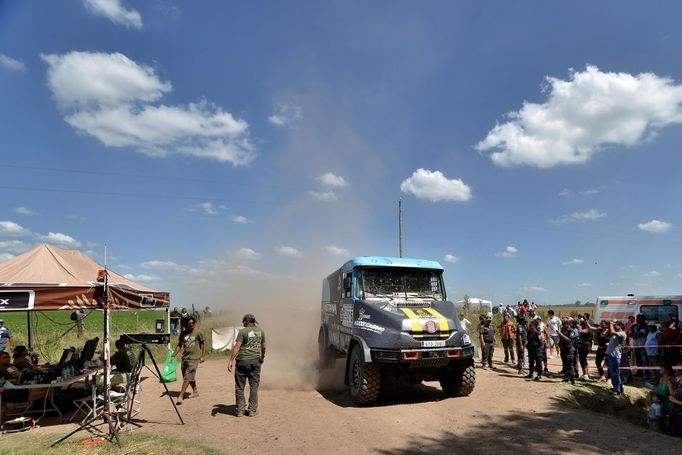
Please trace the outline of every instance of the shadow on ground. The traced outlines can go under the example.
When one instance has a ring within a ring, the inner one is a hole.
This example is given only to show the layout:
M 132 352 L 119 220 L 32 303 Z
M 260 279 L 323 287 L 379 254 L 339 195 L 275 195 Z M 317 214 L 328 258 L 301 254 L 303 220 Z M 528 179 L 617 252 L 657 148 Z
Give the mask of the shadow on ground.
M 417 433 L 411 435 L 409 444 L 405 447 L 384 448 L 375 451 L 380 454 L 403 455 L 425 453 L 452 453 L 460 455 L 498 455 L 502 453 L 537 454 L 541 455 L 558 454 L 574 454 L 588 455 L 607 454 L 636 455 L 649 453 L 659 455 L 680 455 L 680 439 L 652 432 L 643 426 L 636 426 L 610 416 L 592 416 L 591 420 L 597 422 L 593 427 L 587 428 L 585 424 L 585 411 L 556 400 L 548 412 L 537 413 L 532 410 L 532 403 L 521 403 L 520 411 L 492 417 L 487 415 L 484 408 L 474 417 L 478 424 L 475 431 L 468 430 L 461 433 L 455 427 L 444 431 L 440 437 L 421 436 Z M 628 426 L 627 431 L 623 431 L 623 425 Z
M 223 414 L 228 415 L 235 416 L 236 412 L 236 405 L 214 404 L 211 412 L 211 416 L 214 417 L 218 414 Z

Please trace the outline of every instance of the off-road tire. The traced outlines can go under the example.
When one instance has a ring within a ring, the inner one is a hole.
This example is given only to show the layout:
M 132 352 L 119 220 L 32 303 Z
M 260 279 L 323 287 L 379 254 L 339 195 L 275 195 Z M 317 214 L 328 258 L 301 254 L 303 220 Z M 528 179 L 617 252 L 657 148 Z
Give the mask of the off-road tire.
M 468 396 L 474 389 L 476 380 L 475 369 L 473 359 L 469 359 L 457 362 L 450 372 L 448 372 L 446 376 L 440 379 L 440 383 L 443 391 L 447 397 Z
M 336 356 L 334 351 L 329 344 L 325 329 L 321 327 L 318 337 L 318 347 L 319 361 L 318 365 L 320 370 L 325 370 L 329 369 L 333 367 L 336 359 Z
M 363 406 L 373 404 L 379 396 L 381 389 L 381 371 L 379 366 L 373 363 L 366 363 L 364 360 L 361 347 L 357 344 L 352 350 L 350 357 L 348 368 L 348 381 L 351 400 L 357 405 Z

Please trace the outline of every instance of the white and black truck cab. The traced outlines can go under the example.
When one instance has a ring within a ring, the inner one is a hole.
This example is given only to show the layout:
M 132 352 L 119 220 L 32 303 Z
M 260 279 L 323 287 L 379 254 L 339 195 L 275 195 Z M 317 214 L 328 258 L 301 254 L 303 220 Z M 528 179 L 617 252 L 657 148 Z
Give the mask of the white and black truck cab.
M 374 403 L 379 395 L 383 377 L 391 375 L 415 384 L 425 380 L 439 380 L 447 396 L 469 395 L 475 386 L 475 374 L 473 361 L 474 347 L 468 335 L 460 325 L 454 303 L 447 301 L 442 275 L 444 269 L 438 262 L 419 259 L 381 257 L 357 257 L 347 262 L 323 281 L 321 315 L 321 325 L 318 338 L 321 368 L 329 368 L 340 356 L 346 359 L 345 380 L 350 389 L 351 397 L 356 404 L 364 405 Z

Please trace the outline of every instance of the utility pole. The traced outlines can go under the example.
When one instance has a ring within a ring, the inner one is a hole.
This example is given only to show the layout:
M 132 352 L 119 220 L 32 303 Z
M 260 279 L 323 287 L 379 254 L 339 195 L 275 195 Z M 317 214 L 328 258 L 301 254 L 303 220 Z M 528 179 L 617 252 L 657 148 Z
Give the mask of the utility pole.
M 403 233 L 402 212 L 402 198 L 399 198 L 399 202 L 398 206 L 399 210 L 399 218 L 398 223 L 399 221 L 399 257 L 403 258 Z

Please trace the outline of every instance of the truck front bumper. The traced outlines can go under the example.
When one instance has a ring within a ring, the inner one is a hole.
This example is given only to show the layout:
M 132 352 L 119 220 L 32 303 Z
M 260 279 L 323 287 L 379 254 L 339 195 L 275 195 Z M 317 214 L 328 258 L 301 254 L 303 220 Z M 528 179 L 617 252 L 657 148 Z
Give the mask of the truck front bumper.
M 474 354 L 474 345 L 467 345 L 462 347 L 425 348 L 417 349 L 387 350 L 389 349 L 371 349 L 371 353 L 372 361 L 377 363 L 392 364 L 398 364 L 413 368 L 436 368 L 445 366 L 451 361 L 455 361 L 473 358 Z

